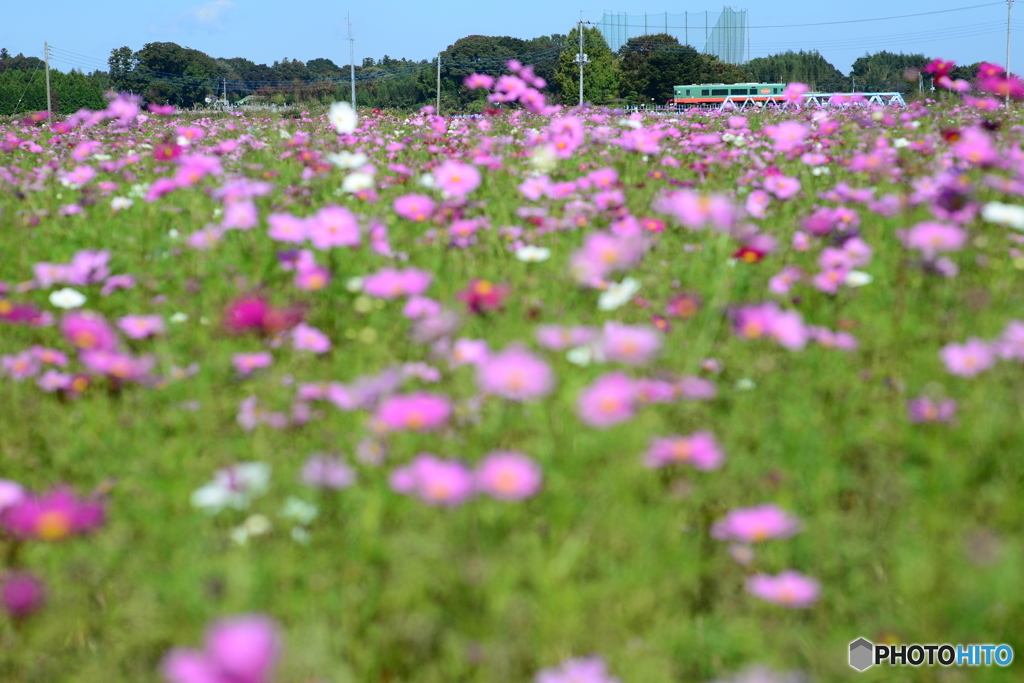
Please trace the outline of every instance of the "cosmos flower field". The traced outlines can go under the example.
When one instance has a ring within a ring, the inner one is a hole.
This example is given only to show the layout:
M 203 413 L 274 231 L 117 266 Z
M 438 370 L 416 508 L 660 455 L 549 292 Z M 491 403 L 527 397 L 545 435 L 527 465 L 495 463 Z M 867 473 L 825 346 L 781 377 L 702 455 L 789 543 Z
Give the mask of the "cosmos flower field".
M 1023 680 L 1014 668 L 852 670 L 847 645 L 861 635 L 877 643 L 1003 643 L 1023 648 L 1021 514 L 1024 377 L 1024 120 L 1018 103 L 964 93 L 891 110 L 852 98 L 821 109 L 789 105 L 771 110 L 642 114 L 548 106 L 529 67 L 512 64 L 513 77 L 470 76 L 466 86 L 488 90 L 495 109 L 475 118 L 359 111 L 342 104 L 297 115 L 188 113 L 114 97 L 106 110 L 56 119 L 38 115 L 0 123 L 0 680 L 7 682 L 334 683 L 600 683 Z

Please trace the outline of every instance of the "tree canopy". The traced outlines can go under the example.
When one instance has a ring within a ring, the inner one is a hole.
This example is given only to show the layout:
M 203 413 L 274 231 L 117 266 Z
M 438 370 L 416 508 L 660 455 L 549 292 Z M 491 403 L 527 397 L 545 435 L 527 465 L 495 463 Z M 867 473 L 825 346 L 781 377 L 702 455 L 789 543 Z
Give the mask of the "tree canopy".
M 619 98 L 619 65 L 615 53 L 612 52 L 600 31 L 596 28 L 584 27 L 583 32 L 583 51 L 588 61 L 583 68 L 583 101 L 600 104 Z M 576 60 L 579 47 L 580 34 L 578 25 L 566 37 L 565 45 L 561 51 L 554 78 L 561 95 L 561 101 L 566 104 L 577 104 L 579 96 L 579 67 Z

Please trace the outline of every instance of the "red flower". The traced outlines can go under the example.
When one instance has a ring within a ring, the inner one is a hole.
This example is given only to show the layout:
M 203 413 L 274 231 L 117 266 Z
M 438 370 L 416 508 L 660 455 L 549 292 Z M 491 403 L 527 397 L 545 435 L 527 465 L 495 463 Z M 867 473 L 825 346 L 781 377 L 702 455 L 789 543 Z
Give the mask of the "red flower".
M 506 285 L 495 284 L 487 280 L 481 279 L 473 279 L 465 291 L 458 293 L 458 298 L 466 303 L 470 313 L 484 313 L 500 309 L 510 290 Z

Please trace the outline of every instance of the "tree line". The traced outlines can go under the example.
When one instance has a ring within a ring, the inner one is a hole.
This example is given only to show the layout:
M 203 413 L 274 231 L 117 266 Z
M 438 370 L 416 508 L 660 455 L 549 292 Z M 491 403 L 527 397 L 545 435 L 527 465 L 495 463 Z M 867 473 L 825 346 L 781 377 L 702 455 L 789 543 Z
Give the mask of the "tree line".
M 293 105 L 349 99 L 349 79 L 354 71 L 359 106 L 411 110 L 440 100 L 443 111 L 481 112 L 489 105 L 484 92 L 463 87 L 463 79 L 472 72 L 505 73 L 504 63 L 513 57 L 535 66 L 535 73 L 546 81 L 550 99 L 570 105 L 579 101 L 579 26 L 566 33 L 529 39 L 473 35 L 459 39 L 440 54 L 440 94 L 436 59 L 367 58 L 353 68 L 322 57 L 307 62 L 286 58 L 267 66 L 242 57 L 218 58 L 169 42 L 148 43 L 136 51 L 125 45 L 110 52 L 107 71 L 63 73 L 51 67 L 52 109 L 65 115 L 81 108 L 103 108 L 105 90 L 136 93 L 148 102 L 188 108 L 207 104 L 210 99 Z M 600 104 L 661 104 L 672 97 L 672 86 L 699 83 L 802 82 L 819 91 L 917 91 L 919 82 L 906 79 L 930 61 L 925 55 L 882 51 L 856 59 L 849 74 L 844 74 L 817 52 L 791 51 L 751 60 L 742 66 L 724 63 L 663 32 L 629 39 L 616 53 L 611 50 L 598 29 L 584 26 L 582 39 L 584 55 L 583 100 Z M 46 109 L 43 61 L 36 57 L 12 56 L 6 48 L 0 49 L 0 115 Z M 978 65 L 959 67 L 952 77 L 971 80 Z

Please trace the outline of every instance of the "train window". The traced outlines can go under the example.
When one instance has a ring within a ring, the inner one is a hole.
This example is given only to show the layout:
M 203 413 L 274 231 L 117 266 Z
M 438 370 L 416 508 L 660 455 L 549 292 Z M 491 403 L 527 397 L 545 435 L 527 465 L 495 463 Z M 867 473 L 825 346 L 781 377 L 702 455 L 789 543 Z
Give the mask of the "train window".
M 747 89 L 745 88 L 734 88 L 732 89 L 731 90 L 731 95 L 746 95 L 747 93 Z
M 751 88 L 749 92 L 750 95 L 754 95 L 758 94 L 758 89 L 756 88 Z
M 722 96 L 727 96 L 729 93 L 728 89 L 712 89 L 711 95 L 715 97 Z
M 708 89 L 704 89 L 700 92 L 703 94 L 701 95 L 705 97 L 709 96 L 709 91 Z

